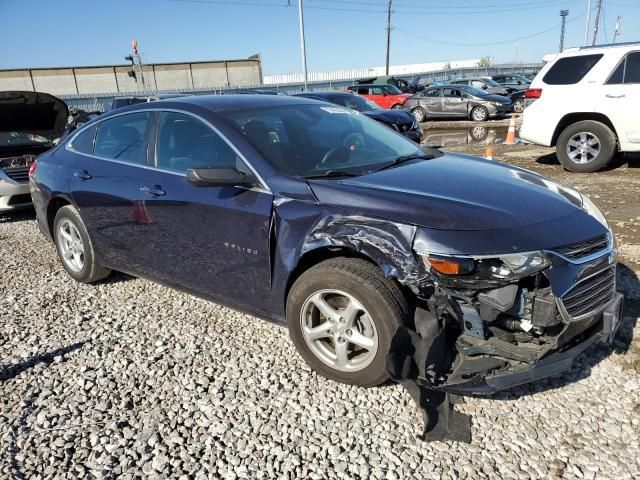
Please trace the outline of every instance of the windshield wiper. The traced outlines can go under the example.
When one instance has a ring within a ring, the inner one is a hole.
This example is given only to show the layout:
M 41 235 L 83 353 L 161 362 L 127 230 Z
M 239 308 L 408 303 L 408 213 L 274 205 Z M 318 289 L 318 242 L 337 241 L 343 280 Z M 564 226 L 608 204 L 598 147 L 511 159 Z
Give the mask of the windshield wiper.
M 371 171 L 379 171 L 394 167 L 398 165 L 412 160 L 421 159 L 430 160 L 436 157 L 429 154 L 423 153 L 415 153 L 417 154 L 412 154 L 400 156 L 396 158 L 392 161 L 376 169 Z
M 357 176 L 362 174 L 362 172 L 356 173 L 357 172 L 352 172 L 340 170 L 328 170 L 321 173 L 308 175 L 303 178 L 310 179 L 325 178 L 346 177 L 350 177 Z

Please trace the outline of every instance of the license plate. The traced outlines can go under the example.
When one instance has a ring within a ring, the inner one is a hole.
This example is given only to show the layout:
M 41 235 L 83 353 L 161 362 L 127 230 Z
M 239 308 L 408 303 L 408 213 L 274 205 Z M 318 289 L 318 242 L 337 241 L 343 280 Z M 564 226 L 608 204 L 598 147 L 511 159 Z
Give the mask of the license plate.
M 607 343 L 611 344 L 619 327 L 622 318 L 623 302 L 624 297 L 621 293 L 616 293 L 614 300 L 608 308 L 603 313 L 603 332 L 604 336 L 603 340 Z

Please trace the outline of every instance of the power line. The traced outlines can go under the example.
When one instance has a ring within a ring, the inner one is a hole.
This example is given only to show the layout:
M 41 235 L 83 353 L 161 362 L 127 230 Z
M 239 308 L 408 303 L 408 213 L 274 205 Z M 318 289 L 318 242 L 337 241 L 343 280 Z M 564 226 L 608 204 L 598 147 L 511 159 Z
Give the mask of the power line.
M 512 39 L 497 42 L 477 43 L 466 43 L 446 42 L 424 37 L 405 31 L 394 26 L 393 29 L 404 34 L 432 43 L 451 46 L 471 47 L 478 46 L 492 46 L 508 44 L 542 35 L 549 32 L 561 28 L 557 24 L 556 26 L 528 35 Z M 582 13 L 565 22 L 568 24 L 582 17 L 585 13 Z
M 524 6 L 523 10 L 529 9 L 533 9 L 550 6 L 556 6 L 560 4 L 575 3 L 582 0 L 543 0 L 539 2 L 533 2 L 498 4 L 482 4 L 482 9 L 492 8 L 502 10 L 511 9 L 507 11 L 516 11 L 521 9 L 513 9 L 515 7 Z M 430 13 L 442 11 L 450 11 L 451 9 L 470 10 L 468 9 L 478 8 L 470 5 L 448 5 L 444 7 L 431 6 L 423 4 L 408 4 L 402 3 L 395 6 L 405 8 L 428 10 Z M 367 6 L 382 7 L 385 5 L 365 0 L 316 0 L 321 2 Z M 459 13 L 454 14 L 459 15 Z

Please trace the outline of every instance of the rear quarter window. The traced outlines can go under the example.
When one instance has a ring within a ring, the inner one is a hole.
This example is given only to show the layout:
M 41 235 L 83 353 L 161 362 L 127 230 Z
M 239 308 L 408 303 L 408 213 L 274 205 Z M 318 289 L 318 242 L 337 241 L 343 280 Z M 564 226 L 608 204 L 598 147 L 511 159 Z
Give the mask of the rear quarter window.
M 93 154 L 94 142 L 95 135 L 97 127 L 97 124 L 94 125 L 80 132 L 72 141 L 70 147 L 75 151 L 80 153 L 89 154 Z
M 584 77 L 598 62 L 603 56 L 603 54 L 594 54 L 590 55 L 585 55 L 561 58 L 553 64 L 543 78 L 543 82 L 549 85 L 566 85 L 575 84 L 581 81 Z

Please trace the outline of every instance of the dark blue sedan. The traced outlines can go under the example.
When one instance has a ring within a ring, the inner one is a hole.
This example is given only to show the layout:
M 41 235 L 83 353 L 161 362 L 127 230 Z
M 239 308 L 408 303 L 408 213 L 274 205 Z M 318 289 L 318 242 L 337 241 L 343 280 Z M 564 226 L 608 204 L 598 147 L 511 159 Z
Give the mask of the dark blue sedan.
M 64 268 L 77 282 L 94 283 L 116 270 L 156 281 L 281 324 L 286 324 L 301 355 L 319 373 L 341 382 L 371 386 L 391 378 L 411 379 L 424 388 L 462 393 L 488 393 L 569 369 L 572 359 L 595 341 L 611 341 L 618 323 L 621 296 L 615 292 L 614 238 L 601 212 L 587 197 L 534 173 L 480 159 L 420 148 L 397 132 L 348 108 L 305 98 L 241 95 L 182 97 L 122 108 L 94 119 L 39 158 L 30 171 L 30 184 L 40 230 L 53 240 Z

